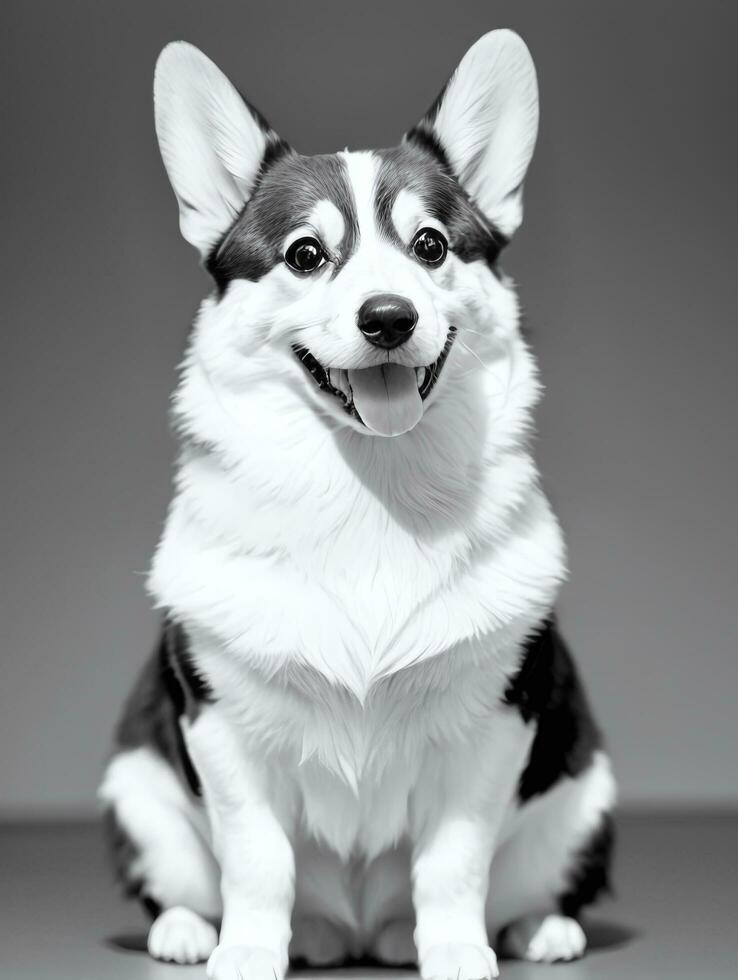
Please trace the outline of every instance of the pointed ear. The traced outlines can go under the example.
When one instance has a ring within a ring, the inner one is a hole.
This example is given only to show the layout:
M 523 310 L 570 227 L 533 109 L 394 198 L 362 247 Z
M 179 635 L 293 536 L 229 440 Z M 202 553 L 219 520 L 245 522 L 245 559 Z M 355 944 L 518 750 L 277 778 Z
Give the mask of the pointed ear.
M 198 249 L 204 259 L 227 230 L 248 199 L 267 151 L 283 143 L 258 114 L 250 108 L 224 74 L 197 48 L 185 42 L 172 42 L 164 48 L 157 61 L 154 82 L 155 124 L 161 154 L 179 205 L 180 227 L 183 237 Z
M 535 68 L 529 51 L 522 39 L 511 30 L 495 30 L 485 35 L 469 49 L 438 99 L 427 115 L 407 137 L 432 142 L 439 147 L 459 182 L 496 228 L 509 237 L 522 221 L 522 183 L 534 149 L 538 125 L 538 94 Z

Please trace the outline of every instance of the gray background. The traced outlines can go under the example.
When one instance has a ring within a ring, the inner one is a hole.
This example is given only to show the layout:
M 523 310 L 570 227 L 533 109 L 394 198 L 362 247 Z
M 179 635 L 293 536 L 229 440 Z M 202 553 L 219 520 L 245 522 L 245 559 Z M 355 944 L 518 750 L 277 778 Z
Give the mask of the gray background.
M 166 424 L 167 401 L 189 322 L 209 283 L 178 234 L 176 208 L 155 148 L 150 92 L 154 58 L 166 40 L 185 37 L 203 48 L 297 148 L 309 152 L 390 144 L 424 111 L 468 45 L 492 26 L 511 26 L 524 35 L 539 66 L 543 129 L 527 188 L 527 219 L 505 262 L 518 281 L 548 392 L 538 414 L 538 453 L 547 486 L 569 538 L 572 578 L 561 598 L 562 617 L 606 728 L 627 804 L 713 806 L 738 802 L 736 771 L 738 665 L 735 624 L 737 288 L 736 13 L 731 3 L 617 2 L 301 3 L 3 3 L 2 296 L 2 669 L 0 673 L 0 813 L 9 816 L 88 814 L 115 713 L 157 629 L 141 579 L 158 536 L 169 495 L 173 443 Z

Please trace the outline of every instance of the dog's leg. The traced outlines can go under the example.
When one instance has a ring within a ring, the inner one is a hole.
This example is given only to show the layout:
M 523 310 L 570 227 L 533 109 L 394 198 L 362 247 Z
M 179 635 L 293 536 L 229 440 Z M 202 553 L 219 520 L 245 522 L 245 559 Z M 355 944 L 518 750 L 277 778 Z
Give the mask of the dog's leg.
M 502 937 L 507 952 L 526 959 L 553 961 L 582 955 L 586 942 L 584 933 L 576 921 L 582 908 L 608 889 L 612 842 L 611 810 L 615 802 L 616 789 L 609 759 L 601 749 L 594 753 L 589 765 L 575 776 L 564 775 L 544 793 L 532 797 L 518 809 L 506 829 L 505 839 L 495 852 L 490 874 L 492 886 L 487 908 L 487 927 L 491 936 L 504 930 Z
M 417 922 L 415 936 L 422 980 L 487 980 L 498 975 L 495 952 L 489 947 L 485 921 L 485 906 L 489 885 L 489 871 L 499 831 L 530 748 L 532 733 L 515 710 L 502 709 L 482 730 L 474 729 L 474 742 L 460 741 L 430 758 L 413 802 L 414 819 L 413 896 Z
M 221 887 L 223 914 L 219 943 L 208 961 L 208 976 L 217 980 L 281 980 L 287 970 L 294 888 L 294 859 L 292 846 L 274 799 L 274 786 L 264 762 L 251 756 L 240 734 L 217 703 L 207 706 L 185 729 L 186 741 L 201 780 L 212 823 L 214 849 L 221 866 Z
M 189 963 L 206 960 L 217 943 L 217 934 L 211 922 L 220 919 L 219 870 L 209 845 L 206 814 L 187 792 L 178 775 L 167 761 L 150 747 L 142 746 L 136 749 L 121 750 L 110 760 L 98 796 L 105 806 L 105 823 L 116 869 L 127 894 L 138 896 L 147 911 L 156 916 L 149 933 L 147 946 L 152 957 L 166 961 Z

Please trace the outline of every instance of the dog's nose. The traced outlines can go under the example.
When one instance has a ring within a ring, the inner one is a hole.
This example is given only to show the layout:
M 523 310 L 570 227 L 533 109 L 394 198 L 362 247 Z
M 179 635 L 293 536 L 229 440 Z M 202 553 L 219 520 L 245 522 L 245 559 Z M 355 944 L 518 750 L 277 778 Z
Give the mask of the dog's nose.
M 413 304 L 401 296 L 392 294 L 378 294 L 366 300 L 361 306 L 358 312 L 357 321 L 359 328 L 369 342 L 379 347 L 391 350 L 407 341 L 415 328 L 418 316 Z

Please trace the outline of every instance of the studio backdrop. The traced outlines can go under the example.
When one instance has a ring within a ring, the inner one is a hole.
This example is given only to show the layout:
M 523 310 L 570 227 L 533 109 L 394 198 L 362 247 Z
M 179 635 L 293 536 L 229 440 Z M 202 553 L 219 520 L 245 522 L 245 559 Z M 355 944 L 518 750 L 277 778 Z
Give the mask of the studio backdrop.
M 560 601 L 561 616 L 607 733 L 626 805 L 712 806 L 737 802 L 736 514 L 737 298 L 736 7 L 725 2 L 441 2 L 193 3 L 18 2 L 3 3 L 2 300 L 2 670 L 0 674 L 0 816 L 23 818 L 93 813 L 94 790 L 121 700 L 155 636 L 157 621 L 144 590 L 144 577 L 168 504 L 173 447 L 166 412 L 189 323 L 210 282 L 177 232 L 176 207 L 155 146 L 151 93 L 153 65 L 164 42 L 189 39 L 212 57 L 296 148 L 306 153 L 391 144 L 422 115 L 469 44 L 492 27 L 511 26 L 525 37 L 539 70 L 542 132 L 526 187 L 526 219 L 503 263 L 519 284 L 528 335 L 537 353 L 546 390 L 537 414 L 537 452 L 546 487 L 568 538 L 571 576 Z

